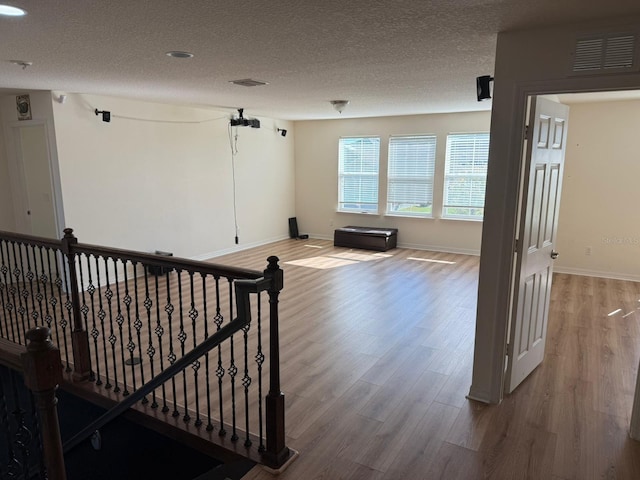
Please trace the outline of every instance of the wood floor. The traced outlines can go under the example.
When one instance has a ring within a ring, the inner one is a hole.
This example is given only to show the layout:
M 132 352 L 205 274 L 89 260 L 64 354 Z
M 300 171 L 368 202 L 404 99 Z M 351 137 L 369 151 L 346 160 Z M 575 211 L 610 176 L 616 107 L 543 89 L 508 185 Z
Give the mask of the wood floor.
M 283 480 L 340 479 L 581 479 L 640 479 L 640 444 L 627 437 L 640 348 L 640 283 L 555 274 L 546 353 L 544 363 L 500 406 L 488 406 L 465 399 L 471 380 L 478 264 L 477 257 L 401 249 L 380 253 L 335 248 L 323 240 L 289 240 L 215 259 L 214 262 L 263 270 L 268 255 L 280 256 L 286 283 L 280 305 L 281 331 L 282 387 L 286 395 L 288 445 L 301 453 L 279 478 Z M 245 476 L 246 480 L 273 479 L 259 466 Z

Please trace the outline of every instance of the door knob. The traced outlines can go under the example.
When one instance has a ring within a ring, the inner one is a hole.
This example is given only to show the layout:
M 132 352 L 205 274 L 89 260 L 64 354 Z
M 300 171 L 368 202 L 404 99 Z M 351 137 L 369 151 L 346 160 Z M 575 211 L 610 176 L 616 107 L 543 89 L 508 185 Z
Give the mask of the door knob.
M 551 255 L 551 258 L 555 260 L 559 255 L 559 253 L 555 251 L 552 251 L 550 257 Z

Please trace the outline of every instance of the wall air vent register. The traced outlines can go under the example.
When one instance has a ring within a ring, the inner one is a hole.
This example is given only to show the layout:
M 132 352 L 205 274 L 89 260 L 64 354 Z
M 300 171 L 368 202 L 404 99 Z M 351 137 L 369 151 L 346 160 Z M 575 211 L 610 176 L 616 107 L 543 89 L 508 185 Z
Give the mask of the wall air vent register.
M 586 75 L 614 73 L 618 73 L 638 70 L 637 51 L 638 36 L 634 33 L 617 33 L 586 36 L 577 39 L 573 56 L 571 75 Z

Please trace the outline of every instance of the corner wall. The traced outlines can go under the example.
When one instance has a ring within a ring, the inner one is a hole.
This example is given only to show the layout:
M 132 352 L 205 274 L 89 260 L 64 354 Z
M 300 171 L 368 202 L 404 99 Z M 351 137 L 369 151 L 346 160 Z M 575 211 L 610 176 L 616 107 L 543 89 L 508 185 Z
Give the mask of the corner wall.
M 640 101 L 590 103 L 570 103 L 570 115 L 557 243 L 557 250 L 560 254 L 553 271 L 640 281 L 640 223 L 638 219 L 640 164 L 637 142 L 637 127 L 640 123 Z
M 16 225 L 15 226 L 14 206 L 12 198 L 12 194 L 11 183 L 9 175 L 9 168 L 5 146 L 4 131 L 0 127 L 0 230 L 11 231 L 15 231 Z M 0 111 L 0 122 L 4 123 L 4 119 Z
M 293 154 L 294 130 L 288 122 L 277 121 L 277 126 L 290 130 L 286 139 L 275 133 L 275 120 L 261 118 L 262 129 L 239 128 L 235 164 L 236 201 L 239 245 L 235 246 L 233 169 L 228 128 L 229 113 L 210 109 L 140 102 L 110 97 L 68 94 L 65 104 L 53 102 L 59 162 L 67 227 L 72 227 L 81 242 L 99 244 L 150 252 L 157 250 L 170 251 L 177 256 L 201 259 L 287 237 L 287 218 L 294 215 L 294 167 Z M 94 112 L 95 108 L 111 111 L 111 123 L 105 123 Z
M 384 215 L 388 145 L 389 136 L 407 134 L 437 134 L 437 143 L 434 188 L 434 217 L 438 216 L 442 206 L 442 193 L 447 134 L 454 132 L 468 132 L 489 131 L 490 112 L 463 113 L 314 121 L 296 121 L 296 213 L 300 231 L 319 238 L 333 238 L 333 230 L 338 227 L 353 225 L 380 227 L 394 227 L 399 229 L 398 239 L 401 246 L 422 249 L 472 254 L 479 254 L 482 222 L 433 218 L 417 218 Z M 341 136 L 355 136 L 359 135 L 377 135 L 381 137 L 380 156 L 380 185 L 381 213 L 372 215 L 337 212 L 338 194 L 338 141 Z

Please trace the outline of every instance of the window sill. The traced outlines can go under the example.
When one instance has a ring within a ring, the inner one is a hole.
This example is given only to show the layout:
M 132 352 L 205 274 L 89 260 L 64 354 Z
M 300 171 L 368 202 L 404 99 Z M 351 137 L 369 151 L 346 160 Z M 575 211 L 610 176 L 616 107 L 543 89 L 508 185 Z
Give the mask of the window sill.
M 356 210 L 336 210 L 336 213 L 350 214 L 363 215 L 376 216 L 380 216 L 379 212 L 356 211 L 354 211 Z
M 460 217 L 444 217 L 444 216 L 440 218 L 441 220 L 450 221 L 466 222 L 479 223 L 483 223 L 483 218 Z
M 413 218 L 418 219 L 434 219 L 433 215 L 413 215 L 409 214 L 391 213 L 385 213 L 384 216 L 389 217 Z

